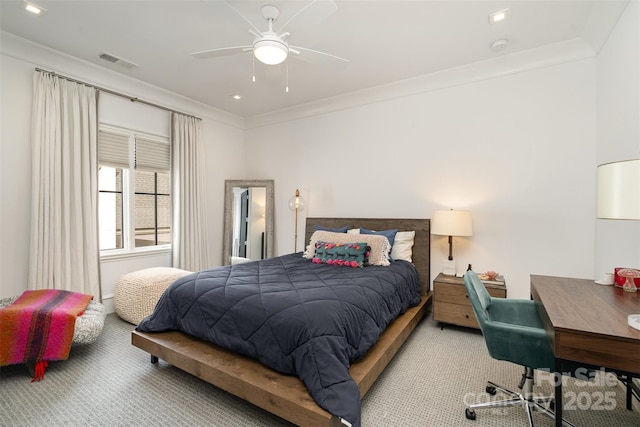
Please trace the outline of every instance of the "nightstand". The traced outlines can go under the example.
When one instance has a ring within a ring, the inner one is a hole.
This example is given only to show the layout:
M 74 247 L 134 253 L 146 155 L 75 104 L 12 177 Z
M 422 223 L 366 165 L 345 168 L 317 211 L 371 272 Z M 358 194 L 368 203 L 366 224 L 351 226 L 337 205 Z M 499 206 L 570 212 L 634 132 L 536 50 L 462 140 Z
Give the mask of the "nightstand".
M 433 285 L 434 296 L 433 309 L 434 320 L 441 322 L 474 328 L 479 328 L 464 285 L 464 279 L 461 277 L 451 276 L 440 273 L 434 280 Z M 482 281 L 492 297 L 506 298 L 506 284 L 502 276 L 498 276 L 497 280 L 491 281 Z

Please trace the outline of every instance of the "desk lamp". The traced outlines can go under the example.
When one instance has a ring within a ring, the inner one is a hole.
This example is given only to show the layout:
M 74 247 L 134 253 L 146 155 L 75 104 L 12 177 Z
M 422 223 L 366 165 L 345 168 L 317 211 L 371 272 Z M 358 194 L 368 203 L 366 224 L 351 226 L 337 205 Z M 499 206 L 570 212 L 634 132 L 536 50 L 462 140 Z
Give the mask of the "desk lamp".
M 640 159 L 636 159 L 603 164 L 598 166 L 597 173 L 597 218 L 606 219 L 640 220 Z
M 435 235 L 443 235 L 448 236 L 449 250 L 448 259 L 444 261 L 443 273 L 447 275 L 456 275 L 456 266 L 452 254 L 452 240 L 453 236 L 473 236 L 472 224 L 470 211 L 462 210 L 450 210 L 436 210 L 433 215 L 431 233 Z
M 640 220 L 640 159 L 634 159 L 603 164 L 598 166 L 597 173 L 597 218 L 604 219 Z M 617 272 L 627 278 L 623 290 L 636 293 L 637 289 L 633 279 L 638 276 L 637 270 L 631 269 L 624 269 Z

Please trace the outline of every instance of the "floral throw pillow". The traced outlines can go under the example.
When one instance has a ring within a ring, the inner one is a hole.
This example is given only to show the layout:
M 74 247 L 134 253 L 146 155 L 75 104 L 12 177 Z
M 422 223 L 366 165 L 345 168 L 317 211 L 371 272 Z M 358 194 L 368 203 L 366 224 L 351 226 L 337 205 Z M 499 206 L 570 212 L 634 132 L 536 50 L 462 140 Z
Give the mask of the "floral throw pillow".
M 354 268 L 362 268 L 368 264 L 368 259 L 370 248 L 367 244 L 362 242 L 356 243 L 337 243 L 318 241 L 315 244 L 315 251 L 312 263 L 353 267 Z

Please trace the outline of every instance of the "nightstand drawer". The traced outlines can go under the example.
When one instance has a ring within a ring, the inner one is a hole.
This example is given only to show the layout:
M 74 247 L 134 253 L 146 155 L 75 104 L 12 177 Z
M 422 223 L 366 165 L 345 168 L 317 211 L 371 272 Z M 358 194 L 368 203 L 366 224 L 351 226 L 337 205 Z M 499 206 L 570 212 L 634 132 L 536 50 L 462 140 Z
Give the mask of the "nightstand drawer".
M 436 321 L 470 327 L 479 328 L 464 284 L 464 280 L 462 277 L 448 276 L 440 274 L 434 280 L 433 286 L 434 292 L 433 315 Z M 483 282 L 487 290 L 492 297 L 501 298 L 506 298 L 506 287 L 502 278 L 501 283 L 489 282 Z
M 439 302 L 455 304 L 463 304 L 471 306 L 468 300 L 468 296 L 465 290 L 460 288 L 460 285 L 455 284 L 441 283 L 436 283 L 437 291 L 435 294 L 434 299 Z
M 459 284 L 437 283 L 437 291 L 435 295 L 435 301 L 457 304 L 465 304 L 471 306 L 465 288 L 461 289 Z M 503 298 L 506 296 L 506 289 L 490 288 L 486 288 L 492 297 Z
M 477 322 L 471 306 L 444 302 L 434 304 L 434 310 L 433 314 L 435 320 L 446 323 L 475 328 L 480 328 Z

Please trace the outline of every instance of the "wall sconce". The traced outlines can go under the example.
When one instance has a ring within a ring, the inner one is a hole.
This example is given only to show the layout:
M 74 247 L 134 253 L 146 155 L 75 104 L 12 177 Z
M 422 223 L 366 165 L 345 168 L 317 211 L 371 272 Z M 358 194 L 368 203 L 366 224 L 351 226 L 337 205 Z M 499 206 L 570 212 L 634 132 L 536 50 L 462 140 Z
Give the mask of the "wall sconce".
M 452 236 L 473 236 L 471 216 L 470 211 L 461 210 L 457 211 L 451 210 L 438 210 L 433 213 L 432 219 L 431 234 L 438 235 L 444 235 L 448 236 L 449 250 L 448 260 L 444 261 L 443 273 L 449 275 L 456 275 L 456 266 L 452 254 Z
M 300 195 L 299 189 L 296 189 L 295 195 L 289 199 L 288 205 L 290 210 L 295 211 L 295 221 L 294 244 L 294 253 L 297 252 L 298 220 L 298 211 L 304 210 L 304 199 Z

